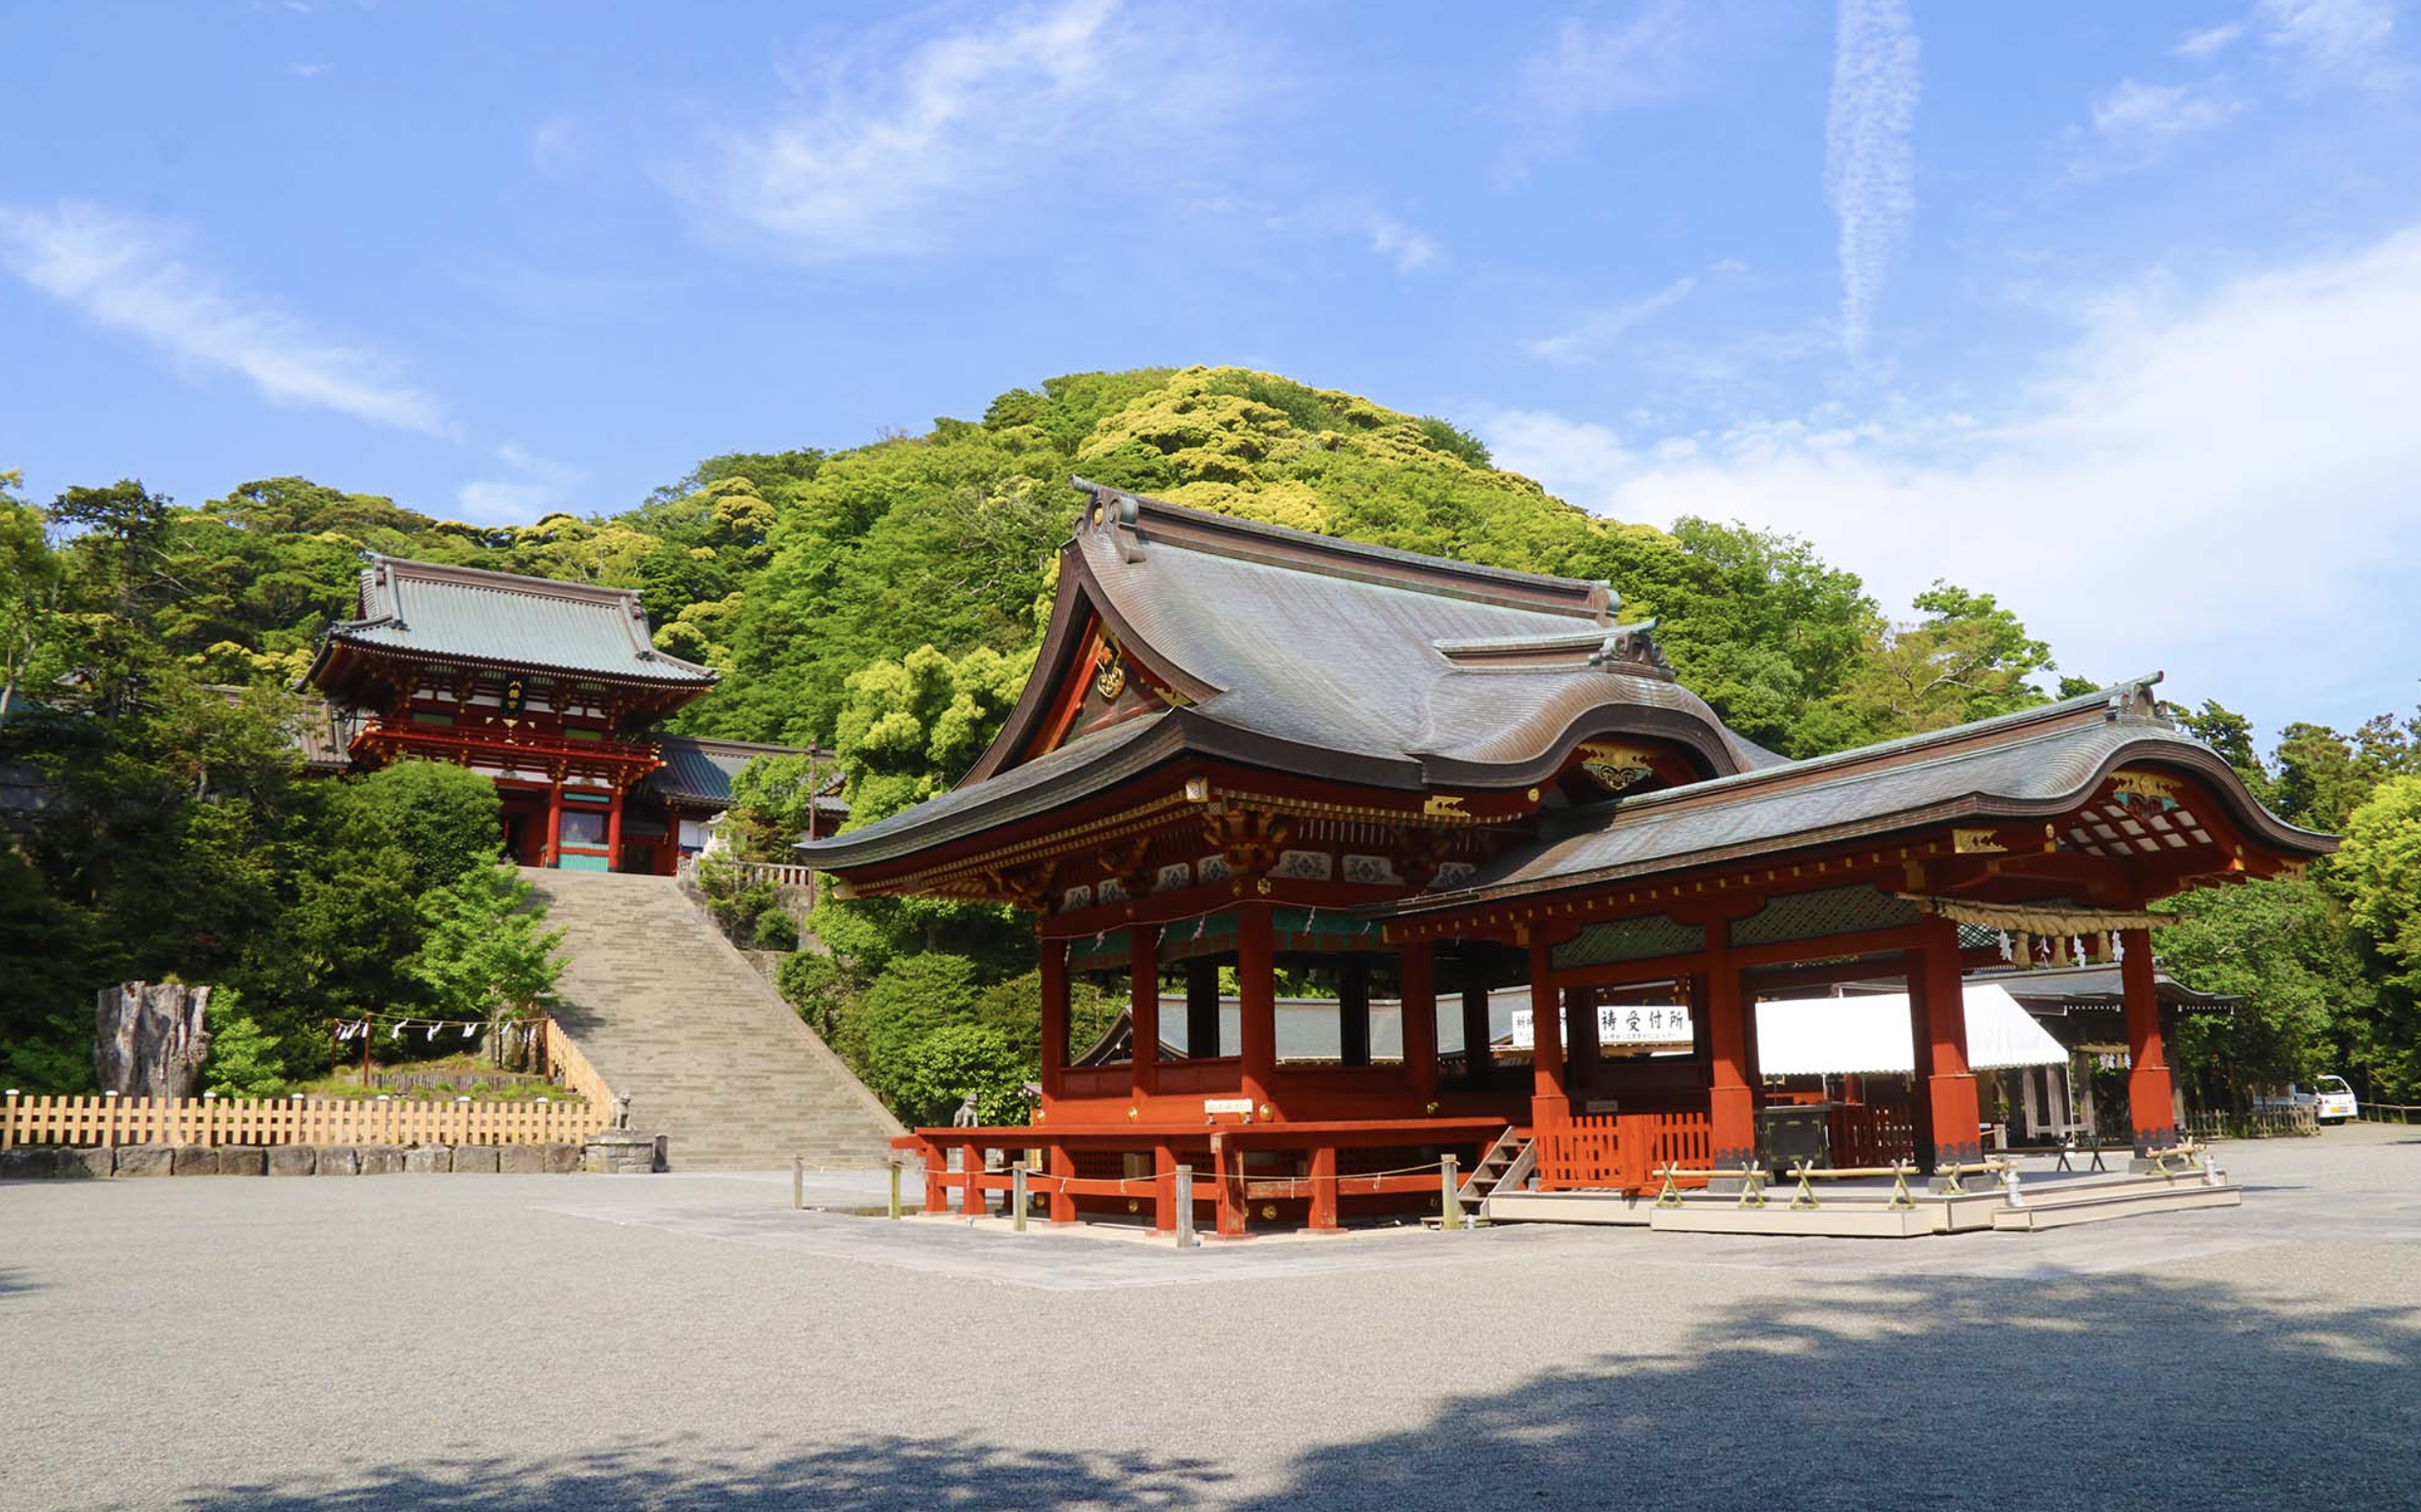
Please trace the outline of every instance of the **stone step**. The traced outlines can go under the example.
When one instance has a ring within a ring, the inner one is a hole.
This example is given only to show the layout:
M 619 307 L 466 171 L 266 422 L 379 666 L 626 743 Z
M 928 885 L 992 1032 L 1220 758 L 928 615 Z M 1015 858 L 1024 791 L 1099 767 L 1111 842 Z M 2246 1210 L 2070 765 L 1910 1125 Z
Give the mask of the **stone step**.
M 634 1125 L 668 1135 L 674 1170 L 786 1167 L 796 1155 L 826 1166 L 882 1164 L 899 1126 L 670 879 L 527 869 L 522 873 L 549 903 L 549 923 L 565 928 L 568 964 L 559 989 L 559 1020 L 611 1088 L 631 1097 Z

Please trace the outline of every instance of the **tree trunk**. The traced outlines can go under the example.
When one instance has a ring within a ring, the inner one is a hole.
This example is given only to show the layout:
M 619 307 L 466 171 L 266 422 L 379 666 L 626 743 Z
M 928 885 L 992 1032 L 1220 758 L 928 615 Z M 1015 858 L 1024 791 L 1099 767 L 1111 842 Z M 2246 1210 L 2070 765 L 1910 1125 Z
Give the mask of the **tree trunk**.
M 204 1018 L 211 987 L 172 983 L 131 982 L 100 990 L 97 995 L 96 1067 L 100 1090 L 130 1096 L 187 1097 L 194 1095 L 211 1037 Z

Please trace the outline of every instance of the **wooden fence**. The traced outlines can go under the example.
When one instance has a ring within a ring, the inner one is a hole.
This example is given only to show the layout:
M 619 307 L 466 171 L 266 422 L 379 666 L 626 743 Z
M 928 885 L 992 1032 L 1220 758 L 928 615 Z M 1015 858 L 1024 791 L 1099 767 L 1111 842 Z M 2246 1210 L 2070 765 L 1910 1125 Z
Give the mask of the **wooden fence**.
M 1917 1159 L 1914 1126 L 1909 1109 L 1880 1104 L 1846 1103 L 1837 1106 L 1832 1112 L 1830 1165 L 1840 1168 L 1870 1168 Z
M 1535 1134 L 1540 1190 L 1551 1191 L 1591 1189 L 1647 1190 L 1657 1184 L 1656 1169 L 1668 1165 L 1704 1170 L 1711 1152 L 1711 1128 L 1708 1114 L 1692 1112 L 1581 1116 L 1538 1130 Z
M 540 1047 L 546 1069 L 572 1096 L 582 1100 L 603 1118 L 610 1117 L 615 1096 L 572 1039 L 553 1018 L 541 1019 L 542 1033 Z
M 2240 1110 L 2214 1109 L 2189 1111 L 2182 1134 L 2197 1140 L 2319 1135 L 2320 1128 L 2315 1107 L 2307 1105 L 2256 1107 Z
M 34 1095 L 0 1094 L 0 1150 L 20 1145 L 116 1146 L 134 1144 L 203 1145 L 355 1144 L 510 1144 L 582 1141 L 609 1123 L 610 1105 L 589 1101 L 516 1102 L 455 1100 L 194 1097 L 159 1098 L 97 1095 Z

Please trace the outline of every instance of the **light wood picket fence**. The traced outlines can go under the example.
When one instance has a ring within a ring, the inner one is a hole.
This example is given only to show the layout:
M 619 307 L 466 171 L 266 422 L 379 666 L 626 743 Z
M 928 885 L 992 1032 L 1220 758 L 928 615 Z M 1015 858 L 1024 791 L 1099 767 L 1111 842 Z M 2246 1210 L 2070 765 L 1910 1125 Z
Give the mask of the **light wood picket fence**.
M 118 1146 L 131 1144 L 208 1145 L 351 1144 L 501 1144 L 580 1142 L 612 1122 L 614 1094 L 568 1036 L 551 1019 L 543 1022 L 546 1063 L 564 1086 L 563 1099 L 545 1101 L 425 1100 L 398 1098 L 156 1098 L 104 1095 L 29 1095 L 11 1091 L 0 1094 L 0 1150 L 22 1145 Z
M 29 1095 L 0 1094 L 0 1149 L 44 1144 L 115 1147 L 132 1144 L 205 1145 L 356 1144 L 500 1144 L 580 1142 L 609 1123 L 610 1111 L 594 1103 L 575 1100 L 539 1102 L 318 1098 L 162 1098 L 85 1095 Z

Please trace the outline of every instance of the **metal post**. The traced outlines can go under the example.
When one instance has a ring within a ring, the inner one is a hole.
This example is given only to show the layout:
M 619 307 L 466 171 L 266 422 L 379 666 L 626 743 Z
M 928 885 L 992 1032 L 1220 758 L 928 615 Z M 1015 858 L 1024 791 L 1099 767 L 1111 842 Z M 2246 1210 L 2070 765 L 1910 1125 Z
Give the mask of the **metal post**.
M 1175 1209 L 1175 1241 L 1178 1249 L 1191 1249 L 1199 1244 L 1196 1233 L 1193 1200 L 1193 1169 L 1188 1163 L 1175 1166 L 1173 1177 L 1173 1197 Z
M 793 1211 L 804 1209 L 804 1156 L 794 1156 L 793 1167 Z
M 1441 1225 L 1443 1231 L 1459 1231 L 1463 1225 L 1463 1215 L 1459 1200 L 1458 1156 L 1450 1152 L 1443 1156 L 1441 1166 L 1442 1188 L 1441 1203 Z
M 894 1157 L 889 1163 L 889 1195 L 888 1215 L 890 1219 L 896 1220 L 902 1216 L 902 1164 Z
M 1026 1231 L 1028 1208 L 1027 1186 L 1028 1165 L 1020 1160 L 1012 1166 L 1012 1230 L 1018 1234 Z

